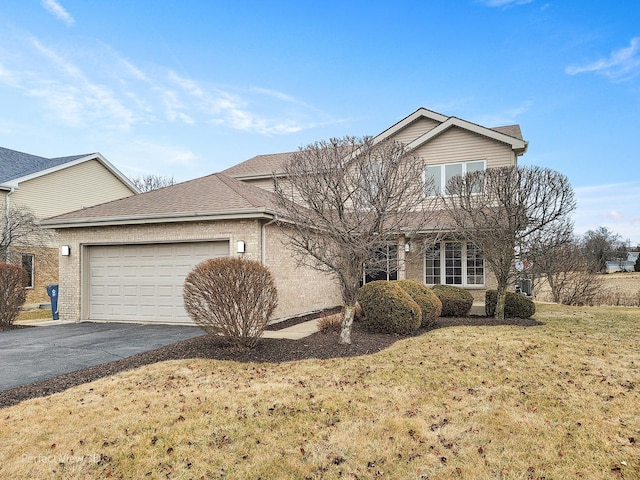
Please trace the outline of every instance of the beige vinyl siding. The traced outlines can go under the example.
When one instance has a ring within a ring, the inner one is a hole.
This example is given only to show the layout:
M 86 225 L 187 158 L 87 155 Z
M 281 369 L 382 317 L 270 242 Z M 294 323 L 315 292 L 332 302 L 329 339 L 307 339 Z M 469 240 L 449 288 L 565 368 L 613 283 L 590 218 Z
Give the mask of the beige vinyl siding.
M 391 138 L 392 140 L 407 144 L 441 124 L 435 120 L 427 118 L 420 118 L 395 134 Z
M 242 181 L 247 184 L 272 192 L 274 191 L 274 185 L 273 178 L 269 177 L 270 178 L 248 179 L 243 179 Z
M 453 127 L 419 147 L 416 151 L 416 155 L 423 159 L 425 165 L 433 165 L 456 162 L 476 160 L 486 160 L 486 167 L 489 168 L 516 165 L 516 157 L 509 145 L 482 136 L 459 128 Z
M 38 218 L 45 218 L 118 199 L 133 195 L 132 191 L 97 160 L 91 160 L 45 175 L 20 183 L 19 188 L 11 196 L 12 205 L 26 205 L 33 211 Z

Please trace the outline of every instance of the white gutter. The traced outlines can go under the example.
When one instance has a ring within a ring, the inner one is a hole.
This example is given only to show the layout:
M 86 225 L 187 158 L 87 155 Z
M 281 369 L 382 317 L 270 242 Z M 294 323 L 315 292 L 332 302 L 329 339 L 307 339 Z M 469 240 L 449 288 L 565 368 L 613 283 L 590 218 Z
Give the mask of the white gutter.
M 67 228 L 75 228 L 143 224 L 168 223 L 202 221 L 225 220 L 251 219 L 258 218 L 270 219 L 274 216 L 270 211 L 263 209 L 250 210 L 252 211 L 240 210 L 231 210 L 212 213 L 200 212 L 176 213 L 134 216 L 120 216 L 68 219 L 57 219 L 53 217 L 43 221 L 41 223 L 44 228 L 54 228 L 58 229 Z

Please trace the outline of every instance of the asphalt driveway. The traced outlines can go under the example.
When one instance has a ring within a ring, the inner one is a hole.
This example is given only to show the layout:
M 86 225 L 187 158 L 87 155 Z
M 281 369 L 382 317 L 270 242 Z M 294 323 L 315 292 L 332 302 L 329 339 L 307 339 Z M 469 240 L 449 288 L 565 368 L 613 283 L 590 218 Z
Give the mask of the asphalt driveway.
M 203 330 L 196 326 L 150 325 L 115 323 L 99 323 L 83 322 L 18 329 L 0 333 L 0 391 L 48 379 L 55 376 L 120 359 L 204 334 Z

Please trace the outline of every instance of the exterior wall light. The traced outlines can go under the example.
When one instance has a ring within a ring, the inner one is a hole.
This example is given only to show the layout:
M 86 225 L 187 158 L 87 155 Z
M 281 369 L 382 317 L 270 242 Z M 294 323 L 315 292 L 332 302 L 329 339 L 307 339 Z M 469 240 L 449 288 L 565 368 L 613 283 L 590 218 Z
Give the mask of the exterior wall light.
M 61 256 L 69 256 L 70 254 L 70 246 L 68 245 L 62 245 L 60 248 L 60 252 Z
M 237 253 L 245 253 L 245 242 L 241 240 L 237 242 Z
M 409 251 L 410 253 L 410 243 L 408 242 L 406 243 L 405 243 L 404 247 L 404 251 L 408 253 Z

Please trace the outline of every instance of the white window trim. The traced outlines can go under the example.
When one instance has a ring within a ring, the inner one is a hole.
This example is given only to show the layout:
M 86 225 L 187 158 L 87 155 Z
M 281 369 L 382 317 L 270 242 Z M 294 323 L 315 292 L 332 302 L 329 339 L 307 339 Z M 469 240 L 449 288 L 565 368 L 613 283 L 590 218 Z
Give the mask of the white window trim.
M 439 194 L 444 194 L 443 190 L 446 186 L 445 166 L 460 165 L 462 166 L 461 170 L 462 170 L 461 176 L 465 176 L 467 172 L 467 164 L 472 163 L 479 162 L 483 162 L 483 171 L 487 169 L 487 159 L 472 159 L 474 160 L 469 160 L 457 162 L 453 162 L 438 164 L 428 164 L 424 165 L 422 177 L 423 183 L 425 187 L 425 196 L 429 198 L 435 197 Z M 427 176 L 426 172 L 428 167 L 440 167 L 440 192 L 435 194 L 428 194 L 426 191 Z
M 486 288 L 486 262 L 483 254 L 483 282 L 480 284 L 471 284 L 467 283 L 467 245 L 468 241 L 454 242 L 456 241 L 440 241 L 440 280 L 446 282 L 446 262 L 445 258 L 446 252 L 445 243 L 461 243 L 462 245 L 462 284 L 452 284 L 442 283 L 442 285 L 449 285 L 469 289 L 482 289 Z M 423 256 L 423 273 L 422 278 L 427 286 L 433 286 L 437 284 L 426 283 L 427 271 L 426 250 Z

